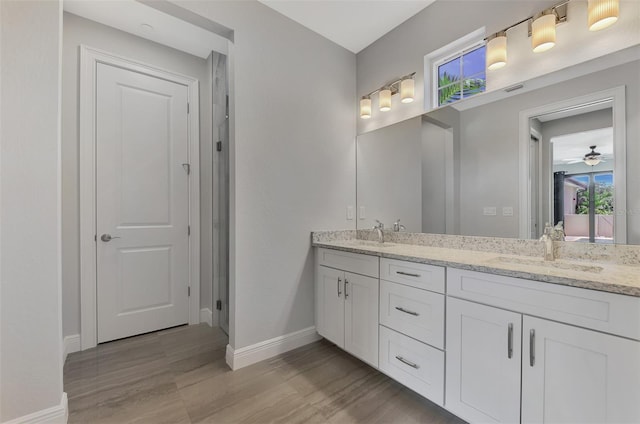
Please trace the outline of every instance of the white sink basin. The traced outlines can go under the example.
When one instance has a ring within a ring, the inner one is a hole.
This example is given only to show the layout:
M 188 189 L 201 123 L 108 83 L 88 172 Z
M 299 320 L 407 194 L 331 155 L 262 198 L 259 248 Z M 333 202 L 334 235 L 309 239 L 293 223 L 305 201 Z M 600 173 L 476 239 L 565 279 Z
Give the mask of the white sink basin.
M 557 261 L 546 261 L 542 259 L 534 258 L 508 257 L 497 257 L 489 261 L 492 262 L 525 265 L 549 268 L 595 273 L 602 272 L 603 268 L 599 266 L 591 265 L 586 265 Z

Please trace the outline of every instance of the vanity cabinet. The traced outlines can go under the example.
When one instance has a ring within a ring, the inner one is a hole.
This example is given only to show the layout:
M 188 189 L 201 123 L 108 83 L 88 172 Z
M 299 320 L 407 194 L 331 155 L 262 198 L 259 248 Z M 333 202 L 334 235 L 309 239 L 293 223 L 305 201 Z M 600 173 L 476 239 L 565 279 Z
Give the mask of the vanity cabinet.
M 640 342 L 529 316 L 523 316 L 522 409 L 522 423 L 640 423 Z
M 447 301 L 447 314 L 446 409 L 469 422 L 502 423 L 516 423 L 520 421 L 520 408 L 521 330 L 522 315 L 516 313 L 462 300 L 450 298 Z
M 378 267 L 378 258 L 369 256 L 336 251 L 324 251 L 320 248 L 317 254 L 316 279 L 316 329 L 319 334 L 353 355 L 375 367 L 378 367 L 378 319 L 379 285 L 377 277 Z M 375 277 L 355 273 L 351 270 L 372 273 L 376 273 Z M 326 266 L 327 263 L 344 269 L 337 269 Z
M 635 336 L 635 323 L 618 322 L 614 308 L 627 308 L 627 318 L 638 317 L 640 303 L 634 298 L 481 273 L 448 269 L 449 295 L 463 295 L 468 300 L 447 297 L 447 323 L 446 408 L 469 422 L 498 422 L 549 423 L 567 422 L 594 423 L 638 423 L 640 419 L 640 341 L 628 339 Z M 597 326 L 626 336 L 621 337 L 550 320 L 563 316 L 569 321 L 588 322 L 598 316 Z M 496 304 L 490 306 L 476 302 Z

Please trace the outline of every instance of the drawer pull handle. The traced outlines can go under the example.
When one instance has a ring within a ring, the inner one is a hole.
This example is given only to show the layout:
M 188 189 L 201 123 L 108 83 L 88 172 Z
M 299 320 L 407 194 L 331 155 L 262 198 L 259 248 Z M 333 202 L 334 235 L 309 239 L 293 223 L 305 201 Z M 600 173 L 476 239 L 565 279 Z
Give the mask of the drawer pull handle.
M 337 293 L 338 297 L 340 297 L 342 293 L 340 290 L 340 284 L 342 280 L 339 277 L 337 280 Z
M 403 272 L 404 271 L 396 271 L 397 274 L 407 276 L 418 278 L 422 276 L 419 274 Z
M 513 324 L 509 322 L 508 327 L 508 358 L 511 359 L 513 355 Z
M 530 333 L 530 353 L 529 351 L 530 357 L 530 365 L 532 368 L 535 364 L 535 330 L 531 328 Z
M 401 356 L 395 356 L 396 359 L 405 364 L 415 369 L 419 369 L 420 367 L 419 365 L 409 361 L 405 359 Z
M 412 311 L 407 310 L 401 307 L 397 307 L 396 305 L 395 309 L 399 311 L 403 312 L 407 314 L 415 316 L 419 316 L 419 313 Z

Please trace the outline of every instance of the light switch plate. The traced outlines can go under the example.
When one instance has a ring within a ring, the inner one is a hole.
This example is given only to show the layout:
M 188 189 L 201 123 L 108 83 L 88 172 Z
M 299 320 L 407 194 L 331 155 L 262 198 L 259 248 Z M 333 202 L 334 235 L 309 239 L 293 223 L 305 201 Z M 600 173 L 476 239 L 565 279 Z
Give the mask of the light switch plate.
M 364 206 L 360 206 L 359 211 L 359 219 L 365 219 L 366 217 L 366 210 Z
M 353 206 L 347 206 L 347 220 L 353 220 L 354 218 L 354 210 Z
M 502 210 L 502 215 L 505 216 L 513 216 L 513 207 L 503 207 Z
M 493 207 L 485 206 L 483 209 L 483 214 L 486 216 L 497 216 L 496 207 Z

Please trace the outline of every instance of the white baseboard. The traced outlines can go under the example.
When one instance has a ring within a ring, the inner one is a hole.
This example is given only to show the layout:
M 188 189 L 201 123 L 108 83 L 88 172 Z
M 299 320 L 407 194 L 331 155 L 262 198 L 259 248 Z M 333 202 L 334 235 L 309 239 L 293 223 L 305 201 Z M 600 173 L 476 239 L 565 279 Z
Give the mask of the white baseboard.
M 63 363 L 65 363 L 68 354 L 80 351 L 81 349 L 80 337 L 79 333 L 74 335 L 70 335 L 63 338 Z
M 5 422 L 4 424 L 67 424 L 68 418 L 68 401 L 66 392 L 63 392 L 61 398 L 60 404 L 49 408 L 45 409 Z
M 229 345 L 227 345 L 225 358 L 227 363 L 232 370 L 236 370 L 273 357 L 286 352 L 316 341 L 322 338 L 317 334 L 315 325 L 301 330 L 238 349 L 234 349 Z
M 200 323 L 204 322 L 211 326 L 213 325 L 212 318 L 212 310 L 208 308 L 202 308 L 200 311 Z

